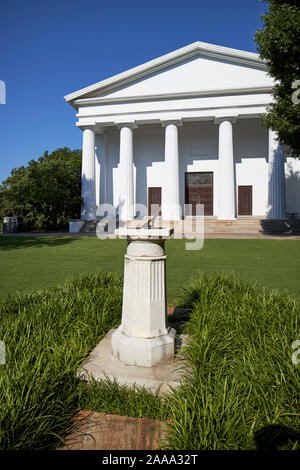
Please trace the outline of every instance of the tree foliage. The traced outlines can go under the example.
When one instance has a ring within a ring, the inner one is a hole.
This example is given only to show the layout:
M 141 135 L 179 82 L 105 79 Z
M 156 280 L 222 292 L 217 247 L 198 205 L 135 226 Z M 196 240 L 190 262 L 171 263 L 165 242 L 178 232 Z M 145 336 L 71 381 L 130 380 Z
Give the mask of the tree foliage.
M 0 217 L 14 215 L 23 217 L 26 229 L 51 230 L 65 228 L 70 218 L 80 218 L 81 200 L 81 150 L 71 150 L 67 147 L 57 149 L 50 154 L 46 151 L 38 160 L 32 160 L 25 166 L 13 169 L 10 176 L 0 185 Z
M 262 58 L 266 60 L 269 70 L 270 75 L 275 78 L 275 86 L 273 91 L 274 101 L 269 107 L 268 112 L 265 118 L 265 124 L 269 127 L 278 132 L 279 140 L 290 148 L 293 156 L 300 158 L 300 99 L 297 99 L 298 103 L 292 100 L 293 94 L 300 98 L 300 0 L 268 0 L 269 11 L 262 16 L 264 23 L 264 27 L 256 32 L 255 39 L 259 47 L 259 51 Z M 298 79 L 299 83 L 295 83 Z

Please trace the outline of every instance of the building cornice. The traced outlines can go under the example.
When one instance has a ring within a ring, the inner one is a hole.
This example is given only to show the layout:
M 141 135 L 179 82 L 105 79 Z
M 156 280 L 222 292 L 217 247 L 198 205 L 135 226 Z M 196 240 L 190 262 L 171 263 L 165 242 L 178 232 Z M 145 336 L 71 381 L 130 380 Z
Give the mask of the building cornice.
M 260 58 L 258 54 L 254 53 L 201 42 L 196 42 L 133 68 L 104 80 L 65 96 L 65 100 L 75 107 L 74 100 L 83 97 L 94 92 L 99 92 L 103 93 L 120 86 L 128 83 L 162 69 L 194 56 L 200 54 L 206 57 L 222 60 L 228 60 L 232 62 L 257 68 L 267 71 L 267 64 Z
M 227 105 L 215 107 L 216 106 L 198 107 L 185 108 L 171 109 L 173 110 L 167 109 L 159 110 L 127 112 L 110 113 L 100 114 L 97 112 L 89 114 L 83 115 L 77 113 L 76 116 L 79 119 L 94 118 L 107 118 L 121 116 L 131 116 L 133 120 L 135 116 L 141 115 L 166 114 L 183 113 L 198 112 L 198 111 L 203 112 L 207 111 L 208 112 L 221 110 L 228 109 L 246 109 L 261 108 L 265 110 L 266 106 L 266 103 L 256 103 L 254 104 L 244 105 L 238 104 L 229 106 Z
M 131 102 L 145 101 L 177 99 L 192 98 L 203 97 L 224 96 L 231 95 L 252 94 L 271 93 L 273 88 L 269 86 L 265 86 L 261 87 L 256 87 L 218 89 L 198 91 L 158 94 L 134 96 L 118 97 L 97 97 L 81 99 L 78 99 L 73 102 L 76 108 L 80 106 L 90 106 L 100 104 Z
M 122 123 L 135 122 L 136 125 L 149 124 L 161 124 L 162 122 L 181 121 L 182 123 L 201 120 L 213 120 L 226 117 L 250 118 L 263 116 L 266 111 L 266 105 L 256 105 L 238 106 L 228 106 L 213 108 L 196 108 L 188 110 L 184 109 L 168 111 L 153 111 L 147 112 L 107 114 L 106 115 L 80 116 L 76 126 L 80 128 L 87 125 L 92 125 L 102 127 L 118 126 Z

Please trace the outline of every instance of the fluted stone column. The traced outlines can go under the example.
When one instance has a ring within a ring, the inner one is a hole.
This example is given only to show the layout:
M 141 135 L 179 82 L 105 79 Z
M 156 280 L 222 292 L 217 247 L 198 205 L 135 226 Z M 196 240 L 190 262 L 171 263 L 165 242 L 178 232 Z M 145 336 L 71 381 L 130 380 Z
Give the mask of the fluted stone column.
M 285 181 L 284 154 L 284 150 L 278 141 L 276 132 L 269 129 L 269 169 L 268 192 L 268 219 L 286 219 Z
M 81 218 L 85 220 L 92 220 L 96 219 L 96 203 L 95 180 L 95 136 L 93 128 L 88 127 L 83 129 L 82 163 L 82 185 L 81 194 L 83 198 L 83 205 L 81 213 Z
M 111 341 L 112 355 L 126 365 L 135 365 L 145 367 L 150 367 L 174 357 L 174 345 L 175 331 L 167 326 L 166 297 L 166 257 L 164 249 L 164 239 L 170 237 L 170 229 L 137 229 L 123 228 L 116 231 L 117 235 L 121 236 L 123 229 L 128 241 L 127 252 L 125 256 L 122 319 L 121 326 L 113 333 Z M 152 236 L 162 231 L 161 239 L 153 239 Z
M 106 148 L 107 134 L 103 133 L 96 135 L 95 141 L 96 145 L 95 159 L 96 183 L 96 206 L 98 207 L 102 204 L 106 203 L 106 170 Z
M 133 128 L 137 126 L 130 124 L 119 124 L 120 132 L 120 195 L 119 220 L 125 222 L 134 218 L 134 184 L 133 161 Z
M 167 121 L 162 123 L 165 127 L 165 159 L 167 175 L 166 176 L 166 190 L 162 197 L 163 212 L 162 215 L 165 220 L 181 220 L 181 215 L 179 193 L 179 162 L 178 139 L 178 126 L 182 123 L 178 121 Z
M 214 121 L 219 125 L 219 178 L 218 176 L 219 186 L 218 190 L 219 194 L 219 202 L 218 219 L 223 220 L 231 220 L 236 218 L 235 199 L 235 173 L 233 149 L 233 136 L 232 123 L 235 122 L 236 118 L 218 118 Z
M 100 204 L 100 189 L 101 185 L 100 184 L 101 170 L 100 151 L 99 146 L 98 137 L 96 134 L 95 139 L 95 189 L 96 211 Z

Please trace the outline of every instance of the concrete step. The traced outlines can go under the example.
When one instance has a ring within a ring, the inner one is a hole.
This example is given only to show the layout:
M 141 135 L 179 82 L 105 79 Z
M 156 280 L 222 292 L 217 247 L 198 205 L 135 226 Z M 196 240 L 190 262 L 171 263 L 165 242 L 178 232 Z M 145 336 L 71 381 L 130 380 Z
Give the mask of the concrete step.
M 261 233 L 271 234 L 276 233 L 300 233 L 300 219 L 279 220 L 257 219 L 253 219 L 249 218 L 232 220 L 221 220 L 206 218 L 202 222 L 193 218 L 180 221 L 174 221 L 168 222 L 157 219 L 154 220 L 153 227 L 164 227 L 167 225 L 174 229 L 177 232 L 182 232 L 183 229 L 186 232 L 194 232 L 197 228 L 201 229 L 201 224 L 204 223 L 204 233 L 239 233 L 243 234 L 248 233 L 250 234 Z M 86 221 L 80 231 L 84 233 L 95 233 L 98 221 L 95 220 L 91 221 Z M 130 225 L 139 227 L 148 225 L 149 219 L 147 216 L 144 220 L 135 220 L 130 223 Z M 107 221 L 103 222 L 99 222 L 105 225 Z
M 235 230 L 222 227 L 218 229 L 210 229 L 204 230 L 204 233 L 237 233 L 235 234 L 244 233 L 250 233 L 254 234 L 261 233 L 261 231 L 260 230 L 250 229 L 241 229 Z
M 232 226 L 239 225 L 241 226 L 246 225 L 252 226 L 252 225 L 256 226 L 257 225 L 261 225 L 262 222 L 260 221 L 237 221 L 239 220 L 231 221 L 224 221 L 220 220 L 216 221 L 208 221 L 204 220 L 204 223 L 209 226 L 228 225 Z

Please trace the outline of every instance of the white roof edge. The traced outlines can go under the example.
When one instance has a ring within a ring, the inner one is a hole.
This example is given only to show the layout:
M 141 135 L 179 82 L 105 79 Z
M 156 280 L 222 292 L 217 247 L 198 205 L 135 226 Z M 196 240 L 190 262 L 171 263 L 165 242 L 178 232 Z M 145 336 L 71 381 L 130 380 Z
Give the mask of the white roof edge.
M 234 58 L 238 60 L 252 62 L 261 67 L 266 66 L 265 62 L 259 57 L 259 54 L 251 52 L 235 49 L 198 41 L 171 52 L 152 60 L 130 69 L 108 78 L 89 86 L 67 95 L 63 98 L 68 102 L 73 101 L 81 96 L 99 89 L 109 86 L 122 80 L 128 79 L 134 76 L 152 69 L 184 56 L 198 51 L 203 52 L 222 55 L 229 58 Z

